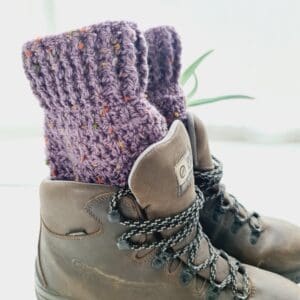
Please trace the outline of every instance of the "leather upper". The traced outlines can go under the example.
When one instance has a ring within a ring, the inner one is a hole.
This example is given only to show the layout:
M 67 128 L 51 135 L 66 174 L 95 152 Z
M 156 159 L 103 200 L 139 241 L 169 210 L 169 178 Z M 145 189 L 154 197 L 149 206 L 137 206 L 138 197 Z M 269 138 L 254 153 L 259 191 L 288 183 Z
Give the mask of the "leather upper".
M 112 195 L 116 192 L 117 188 L 101 185 L 60 181 L 45 180 L 41 185 L 40 191 L 41 199 L 41 232 L 37 264 L 38 276 L 46 289 L 69 299 L 88 300 L 137 299 L 153 300 L 212 299 L 212 291 L 207 280 L 209 274 L 202 272 L 191 281 L 189 285 L 184 286 L 177 280 L 185 265 L 184 258 L 175 260 L 160 270 L 155 270 L 150 266 L 156 251 L 151 250 L 129 251 L 120 251 L 115 244 L 118 238 L 127 228 L 117 223 L 109 223 L 107 216 Z M 188 137 L 183 125 L 178 121 L 167 138 L 144 153 L 133 168 L 130 180 L 133 196 L 124 197 L 119 204 L 123 215 L 132 219 L 149 219 L 174 214 L 190 205 L 194 198 L 194 183 L 180 167 L 185 166 L 188 170 L 186 153 L 191 151 Z M 250 275 L 251 299 L 260 300 L 282 299 L 280 300 L 300 299 L 300 293 L 296 285 L 276 275 L 246 266 Z M 220 260 L 218 267 L 218 277 L 226 276 L 227 266 Z M 233 299 L 231 290 L 227 288 L 217 298 L 223 300 Z M 207 250 L 203 242 L 197 258 L 200 262 L 206 256 Z M 153 239 L 153 236 L 145 235 L 141 240 Z M 156 170 L 156 177 L 151 173 Z M 184 179 L 180 178 L 180 173 Z

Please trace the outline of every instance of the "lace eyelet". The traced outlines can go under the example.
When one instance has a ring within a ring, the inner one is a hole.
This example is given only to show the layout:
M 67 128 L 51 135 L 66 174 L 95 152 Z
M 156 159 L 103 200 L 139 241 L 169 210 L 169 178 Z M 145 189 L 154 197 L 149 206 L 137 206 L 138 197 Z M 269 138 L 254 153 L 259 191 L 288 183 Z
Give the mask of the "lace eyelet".
M 226 213 L 230 208 L 230 204 L 229 203 L 225 205 L 223 204 L 222 203 L 220 207 L 222 211 L 222 213 Z
M 189 284 L 193 279 L 197 273 L 198 272 L 186 266 L 182 269 L 182 270 L 179 276 L 179 280 L 181 284 L 185 286 Z
M 160 258 L 158 257 L 154 257 L 151 263 L 152 268 L 157 270 L 162 269 L 163 266 L 165 262 Z
M 120 239 L 117 241 L 117 246 L 119 250 L 129 250 L 131 249 L 129 244 L 126 240 Z
M 253 222 L 253 218 L 254 218 L 258 219 L 259 217 L 260 216 L 256 213 L 253 213 L 253 214 L 250 219 L 249 222 L 250 225 L 254 232 L 258 233 L 262 232 L 263 228 L 262 229 L 262 224 Z
M 210 280 L 210 284 L 212 288 L 214 291 L 218 291 L 222 290 L 223 287 L 222 284 L 221 282 L 220 284 L 215 282 L 215 281 Z
M 238 221 L 234 221 L 231 226 L 231 229 L 230 229 L 233 234 L 236 234 L 238 232 L 242 225 L 242 223 Z
M 152 260 L 151 264 L 153 268 L 157 270 L 162 269 L 164 265 L 165 265 L 168 260 L 169 257 L 167 253 L 161 253 L 157 255 L 152 259 Z
M 185 286 L 186 286 L 191 282 L 195 275 L 194 271 L 191 270 L 187 268 L 184 268 L 181 273 L 180 276 L 180 283 Z
M 107 214 L 108 220 L 111 223 L 120 223 L 121 218 L 120 214 L 117 210 L 113 210 L 111 211 Z
M 217 299 L 217 298 L 220 294 L 221 290 L 212 285 L 210 285 L 210 286 L 207 293 L 207 300 L 213 300 Z
M 241 213 L 239 211 L 235 216 L 239 223 L 244 224 L 247 220 L 247 216 L 239 214 Z
M 244 292 L 245 293 L 237 292 L 236 297 L 235 295 L 235 300 L 247 300 L 249 296 L 248 293 Z
M 253 245 L 255 245 L 257 242 L 260 236 L 261 231 L 252 231 L 250 239 L 250 243 Z
M 258 219 L 259 217 L 260 219 L 260 216 L 257 212 L 253 212 L 252 216 Z
M 256 224 L 252 224 L 253 227 L 256 232 L 262 232 L 262 228 L 261 225 Z
M 251 237 L 250 239 L 250 243 L 253 245 L 255 245 L 256 244 L 258 239 L 254 237 Z
M 233 215 L 235 216 L 234 217 L 235 219 L 233 223 L 234 224 L 238 225 L 240 227 L 245 224 L 248 218 L 246 216 L 242 216 L 242 215 L 238 213 Z

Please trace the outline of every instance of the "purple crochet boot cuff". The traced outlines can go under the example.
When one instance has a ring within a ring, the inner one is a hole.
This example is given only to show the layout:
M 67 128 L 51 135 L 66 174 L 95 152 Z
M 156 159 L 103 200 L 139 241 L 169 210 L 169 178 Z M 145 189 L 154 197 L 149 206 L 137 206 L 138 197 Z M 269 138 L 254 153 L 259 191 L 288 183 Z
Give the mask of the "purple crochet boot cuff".
M 186 113 L 185 98 L 182 90 L 179 85 L 179 79 L 181 67 L 181 42 L 179 37 L 174 28 L 166 26 L 153 28 L 145 32 L 145 35 L 148 46 L 149 80 L 147 94 L 149 99 L 165 117 L 169 125 L 176 119 L 186 120 Z
M 166 133 L 167 126 L 163 117 L 144 97 L 147 81 L 148 70 L 147 65 L 147 50 L 145 41 L 141 33 L 134 24 L 125 22 L 106 22 L 78 30 L 29 42 L 24 45 L 23 52 L 24 69 L 34 93 L 38 98 L 45 111 L 45 132 L 48 163 L 50 164 L 52 179 L 65 179 L 122 186 L 126 185 L 128 176 L 134 161 L 145 148 L 163 138 Z

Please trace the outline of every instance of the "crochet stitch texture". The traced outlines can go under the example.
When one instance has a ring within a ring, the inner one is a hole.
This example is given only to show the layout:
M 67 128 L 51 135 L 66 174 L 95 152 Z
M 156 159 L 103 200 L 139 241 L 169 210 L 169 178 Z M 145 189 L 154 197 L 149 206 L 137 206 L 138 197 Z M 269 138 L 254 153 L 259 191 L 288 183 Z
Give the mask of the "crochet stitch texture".
M 149 101 L 145 99 L 148 72 L 147 63 L 147 50 L 144 37 L 134 23 L 122 22 L 106 22 L 74 31 L 29 42 L 24 45 L 22 54 L 25 72 L 30 82 L 33 92 L 38 98 L 45 113 L 45 132 L 47 159 L 50 166 L 52 178 L 122 186 L 126 185 L 128 176 L 132 166 L 139 154 L 152 144 L 163 138 L 167 130 L 167 124 L 163 117 Z
M 161 26 L 150 29 L 144 33 L 148 46 L 149 83 L 148 85 L 147 94 L 150 102 L 154 104 L 161 113 L 166 119 L 169 126 L 176 119 L 180 119 L 184 121 L 186 118 L 186 110 L 184 94 L 179 84 L 179 79 L 181 67 L 181 54 L 182 50 L 180 38 L 179 36 L 173 27 L 165 26 Z

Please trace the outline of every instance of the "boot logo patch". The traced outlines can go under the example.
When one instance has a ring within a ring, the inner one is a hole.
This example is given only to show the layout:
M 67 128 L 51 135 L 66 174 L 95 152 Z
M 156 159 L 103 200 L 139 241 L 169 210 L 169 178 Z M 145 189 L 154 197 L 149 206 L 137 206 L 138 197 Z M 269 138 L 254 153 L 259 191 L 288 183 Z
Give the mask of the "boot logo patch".
M 178 186 L 178 196 L 180 196 L 186 191 L 189 186 L 191 182 L 193 171 L 193 166 L 192 155 L 190 150 L 189 150 L 185 152 L 185 153 L 178 162 L 175 166 L 175 173 L 177 178 Z

